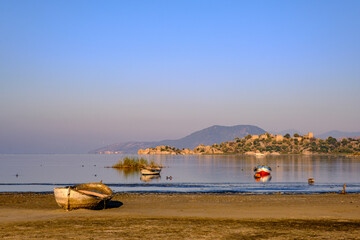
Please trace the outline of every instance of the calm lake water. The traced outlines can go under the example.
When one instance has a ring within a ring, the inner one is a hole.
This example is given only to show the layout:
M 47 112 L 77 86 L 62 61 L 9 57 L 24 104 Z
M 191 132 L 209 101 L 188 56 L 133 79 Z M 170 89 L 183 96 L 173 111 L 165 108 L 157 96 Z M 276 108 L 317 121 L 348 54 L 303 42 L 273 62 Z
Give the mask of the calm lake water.
M 162 169 L 161 176 L 145 178 L 141 176 L 140 172 L 129 172 L 105 167 L 111 166 L 124 156 L 120 155 L 95 155 L 91 154 L 79 155 L 50 154 L 32 155 L 15 155 L 1 154 L 0 159 L 0 192 L 51 192 L 54 187 L 72 185 L 82 183 L 102 181 L 109 186 L 116 192 L 215 192 L 266 193 L 309 193 L 340 192 L 345 182 L 347 192 L 360 192 L 360 158 L 351 158 L 343 156 L 302 156 L 298 155 L 284 156 L 268 156 L 259 158 L 254 156 L 163 156 L 146 156 L 147 160 L 152 160 L 166 167 Z M 271 177 L 258 180 L 254 178 L 253 168 L 259 164 L 268 164 L 272 169 Z M 310 176 L 315 179 L 315 185 L 308 185 L 307 180 Z

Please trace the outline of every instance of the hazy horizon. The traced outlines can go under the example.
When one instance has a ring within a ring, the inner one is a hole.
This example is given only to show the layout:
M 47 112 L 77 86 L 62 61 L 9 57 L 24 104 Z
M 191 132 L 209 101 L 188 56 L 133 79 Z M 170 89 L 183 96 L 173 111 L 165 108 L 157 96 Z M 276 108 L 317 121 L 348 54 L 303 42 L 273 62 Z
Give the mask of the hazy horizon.
M 278 132 L 289 129 L 295 129 L 303 133 L 312 132 L 318 134 L 334 130 L 349 132 L 360 132 L 360 43 L 360 1 L 200 1 L 167 1 L 163 0 L 143 1 L 88 1 L 2 0 L 0 7 L 0 153 L 85 153 L 93 149 L 114 143 L 133 141 L 152 141 L 181 138 L 194 132 L 214 125 L 255 125 L 265 130 Z

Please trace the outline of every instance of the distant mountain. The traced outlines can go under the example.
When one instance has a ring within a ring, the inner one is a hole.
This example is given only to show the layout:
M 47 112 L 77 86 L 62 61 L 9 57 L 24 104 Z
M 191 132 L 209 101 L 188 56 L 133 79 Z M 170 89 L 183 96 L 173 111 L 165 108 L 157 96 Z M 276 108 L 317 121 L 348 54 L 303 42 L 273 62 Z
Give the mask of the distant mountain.
M 211 127 L 195 132 L 183 138 L 176 140 L 167 140 L 158 142 L 162 145 L 170 145 L 179 148 L 188 148 L 192 149 L 201 144 L 208 145 L 212 145 L 215 143 L 220 143 L 233 140 L 236 137 L 242 138 L 249 134 L 254 135 L 258 135 L 266 133 L 266 131 L 258 127 L 250 125 L 223 126 L 216 125 Z
M 266 131 L 256 126 L 248 125 L 224 126 L 215 125 L 211 127 L 195 132 L 183 138 L 175 140 L 166 140 L 154 142 L 129 142 L 109 145 L 89 152 L 90 153 L 98 153 L 108 151 L 114 152 L 129 153 L 137 153 L 138 150 L 161 145 L 167 145 L 175 147 L 180 149 L 185 148 L 192 149 L 201 144 L 208 145 L 212 145 L 215 143 L 219 144 L 226 141 L 232 141 L 236 137 L 242 138 L 249 134 L 254 135 L 258 135 L 266 133 Z
M 329 137 L 330 136 L 336 138 L 341 138 L 345 137 L 350 138 L 355 138 L 360 137 L 360 132 L 345 132 L 339 131 L 333 130 L 335 131 L 331 131 L 321 134 L 317 135 L 316 137 L 318 138 L 325 139 Z
M 295 129 L 287 129 L 289 130 L 285 130 L 278 132 L 271 132 L 272 134 L 277 135 L 281 135 L 283 136 L 287 134 L 287 133 L 291 135 L 292 136 L 296 133 L 297 133 L 302 136 L 305 135 L 299 131 Z
M 107 151 L 125 153 L 137 153 L 138 150 L 141 149 L 158 146 L 156 144 L 156 142 L 126 142 L 124 143 L 118 143 L 106 146 L 90 151 L 89 153 L 93 154 L 102 153 Z

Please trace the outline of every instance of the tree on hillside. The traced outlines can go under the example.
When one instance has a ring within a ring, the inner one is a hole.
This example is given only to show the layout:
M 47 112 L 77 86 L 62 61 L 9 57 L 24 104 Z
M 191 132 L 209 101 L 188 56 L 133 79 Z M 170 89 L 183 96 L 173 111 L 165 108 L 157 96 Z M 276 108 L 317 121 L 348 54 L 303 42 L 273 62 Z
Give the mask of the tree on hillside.
M 253 145 L 256 147 L 260 146 L 260 140 L 259 139 L 255 139 L 253 142 Z
M 252 138 L 252 135 L 250 134 L 249 133 L 246 137 L 245 135 L 245 139 L 248 140 Z
M 289 139 L 291 137 L 289 133 L 288 133 L 284 135 L 284 139 L 285 138 Z
M 344 140 L 343 138 L 341 142 L 342 146 L 346 146 L 349 142 L 348 140 L 344 138 Z
M 301 136 L 297 133 L 296 133 L 292 136 L 296 137 L 300 137 Z
M 330 136 L 326 139 L 326 141 L 327 143 L 335 146 L 336 144 L 337 146 L 337 142 L 338 143 L 336 139 Z

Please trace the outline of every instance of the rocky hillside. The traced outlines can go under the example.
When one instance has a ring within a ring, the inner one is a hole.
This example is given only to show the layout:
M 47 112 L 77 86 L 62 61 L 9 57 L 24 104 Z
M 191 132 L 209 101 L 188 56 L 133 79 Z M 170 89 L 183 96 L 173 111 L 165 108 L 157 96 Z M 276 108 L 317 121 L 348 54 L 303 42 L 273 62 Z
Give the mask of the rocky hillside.
M 155 147 L 153 148 L 142 149 L 138 150 L 138 155 L 191 155 L 212 154 L 223 154 L 224 152 L 209 145 L 207 146 L 201 144 L 192 150 L 186 148 L 180 149 L 174 147 L 168 146 L 163 146 L 165 145 Z
M 168 146 L 158 146 L 154 148 L 140 149 L 137 154 L 168 154 L 175 155 L 180 154 L 184 155 L 195 154 L 252 154 L 256 155 L 277 154 L 347 154 L 360 155 L 360 139 L 345 138 L 340 141 L 333 137 L 329 137 L 325 140 L 317 138 L 314 138 L 312 133 L 302 136 L 295 134 L 292 138 L 288 133 L 284 136 L 280 135 L 274 135 L 268 133 L 260 135 L 248 135 L 241 139 L 236 137 L 233 141 L 227 141 L 219 144 L 207 145 L 199 145 L 192 150 L 190 149 L 180 149 Z

